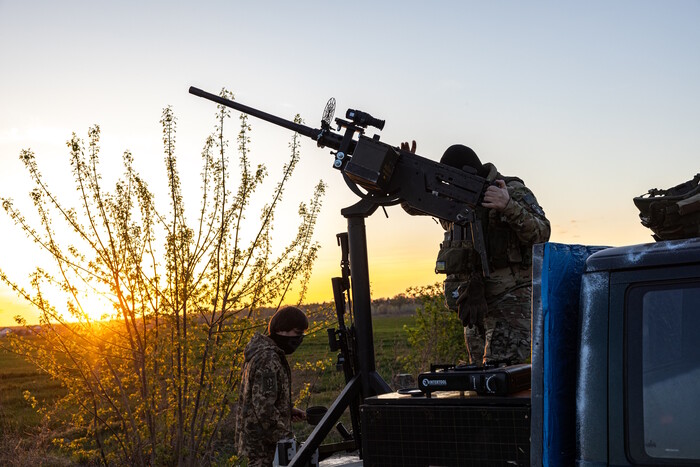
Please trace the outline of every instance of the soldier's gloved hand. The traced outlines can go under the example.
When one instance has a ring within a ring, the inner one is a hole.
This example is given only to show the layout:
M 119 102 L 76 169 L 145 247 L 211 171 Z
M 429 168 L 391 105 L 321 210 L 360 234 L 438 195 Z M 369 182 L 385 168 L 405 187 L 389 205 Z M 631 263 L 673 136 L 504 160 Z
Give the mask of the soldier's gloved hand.
M 463 288 L 462 286 L 457 290 L 460 292 L 456 302 L 458 309 L 458 315 L 464 327 L 472 328 L 475 325 L 480 326 L 487 313 L 487 303 L 484 294 L 484 287 L 483 283 L 480 279 L 472 278 Z

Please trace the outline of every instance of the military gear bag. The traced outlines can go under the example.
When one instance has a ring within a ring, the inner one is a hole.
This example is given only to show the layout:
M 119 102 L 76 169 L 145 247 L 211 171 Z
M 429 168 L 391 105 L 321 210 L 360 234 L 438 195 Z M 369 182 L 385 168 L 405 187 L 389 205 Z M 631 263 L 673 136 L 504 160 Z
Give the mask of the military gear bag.
M 469 271 L 473 263 L 474 251 L 471 242 L 460 240 L 454 241 L 446 240 L 441 243 L 436 261 L 435 274 L 456 274 L 465 273 Z
M 645 194 L 634 198 L 633 200 L 640 213 L 641 224 L 655 232 L 653 238 L 657 241 L 700 237 L 700 172 L 692 179 L 686 182 L 665 190 L 659 189 L 651 189 Z
M 476 268 L 480 267 L 480 262 L 477 251 L 475 251 L 471 236 L 467 231 L 467 227 L 450 223 L 445 226 L 444 241 L 441 242 L 436 261 L 435 273 L 448 275 L 459 274 L 469 274 Z

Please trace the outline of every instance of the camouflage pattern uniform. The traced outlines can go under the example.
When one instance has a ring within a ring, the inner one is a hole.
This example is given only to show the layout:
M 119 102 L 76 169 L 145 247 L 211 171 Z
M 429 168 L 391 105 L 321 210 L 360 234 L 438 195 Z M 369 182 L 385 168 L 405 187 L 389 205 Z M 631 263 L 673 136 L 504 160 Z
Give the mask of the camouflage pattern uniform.
M 509 359 L 513 363 L 522 363 L 530 358 L 530 337 L 532 261 L 532 248 L 534 244 L 548 241 L 550 234 L 550 224 L 532 192 L 518 178 L 501 176 L 492 164 L 483 164 L 489 171 L 487 178 L 490 182 L 499 179 L 505 180 L 510 199 L 504 211 L 480 208 L 491 277 L 484 279 L 484 294 L 488 308 L 483 324 L 464 328 L 464 336 L 471 363 L 484 363 L 491 360 Z M 457 286 L 468 280 L 471 274 L 482 274 L 478 254 L 473 251 L 465 258 L 464 273 L 447 275 L 445 282 L 446 302 L 451 309 L 456 310 Z M 450 241 L 452 224 L 443 221 L 442 225 L 446 229 L 445 240 Z M 465 247 L 474 249 L 470 242 Z
M 292 438 L 291 423 L 292 404 L 291 399 L 291 372 L 284 353 L 269 336 L 256 333 L 244 350 L 244 361 L 236 422 L 236 445 L 239 455 L 248 457 L 249 466 L 262 466 L 269 467 L 273 462 L 277 441 L 284 438 Z

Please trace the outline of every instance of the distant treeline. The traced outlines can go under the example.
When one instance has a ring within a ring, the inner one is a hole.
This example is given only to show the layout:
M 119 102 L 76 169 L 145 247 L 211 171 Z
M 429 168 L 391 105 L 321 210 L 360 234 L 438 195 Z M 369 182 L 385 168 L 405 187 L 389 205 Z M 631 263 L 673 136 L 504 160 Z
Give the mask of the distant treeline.
M 420 303 L 419 299 L 404 294 L 400 294 L 393 297 L 373 299 L 371 304 L 372 310 L 372 315 L 379 316 L 405 316 L 414 314 Z M 17 335 L 29 335 L 41 331 L 41 325 L 27 327 L 23 326 L 9 326 L 0 328 L 0 338 L 5 336 L 11 332 Z M 333 307 L 333 304 L 329 302 L 306 304 L 300 306 L 312 316 L 319 316 Z M 275 308 L 260 308 L 256 310 L 256 316 L 263 318 L 269 318 L 275 312 Z M 241 313 L 237 316 L 245 316 L 245 313 Z
M 404 316 L 414 314 L 420 304 L 420 300 L 414 297 L 409 296 L 405 294 L 400 294 L 393 297 L 387 298 L 380 298 L 372 300 L 371 305 L 371 309 L 372 315 L 393 316 Z M 303 305 L 306 310 L 313 313 L 334 305 L 327 303 L 315 303 Z
M 413 315 L 420 304 L 420 300 L 402 293 L 393 297 L 387 298 L 380 298 L 372 300 L 371 305 L 372 315 L 395 316 Z M 330 315 L 334 316 L 334 302 L 316 303 L 303 304 L 299 306 L 311 317 L 326 316 Z M 255 316 L 262 318 L 268 318 L 272 316 L 277 308 L 267 307 L 260 307 L 255 310 Z M 246 310 L 236 315 L 239 316 L 246 316 Z

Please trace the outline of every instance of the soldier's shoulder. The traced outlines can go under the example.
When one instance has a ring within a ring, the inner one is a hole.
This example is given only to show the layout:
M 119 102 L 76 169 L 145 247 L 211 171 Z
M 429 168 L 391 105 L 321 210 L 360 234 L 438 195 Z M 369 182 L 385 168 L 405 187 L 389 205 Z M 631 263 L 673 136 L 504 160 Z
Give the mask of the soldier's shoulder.
M 507 183 L 509 189 L 509 193 L 511 197 L 525 205 L 527 208 L 541 216 L 544 216 L 545 214 L 542 208 L 539 204 L 534 194 L 524 183 L 521 179 L 517 179 Z
M 282 367 L 282 363 L 278 352 L 274 343 L 270 344 L 267 340 L 260 340 L 259 338 L 258 343 L 253 349 L 246 349 L 246 361 L 251 369 L 266 368 L 273 368 Z
M 525 187 L 525 183 L 524 182 L 521 178 L 513 176 L 503 176 L 503 179 L 508 187 L 517 188 L 521 187 Z
M 535 199 L 533 192 L 529 189 L 521 179 L 515 178 L 514 179 L 506 182 L 510 195 L 515 198 L 520 199 L 528 198 L 529 199 Z
M 268 369 L 276 371 L 277 369 L 281 369 L 283 365 L 279 356 L 273 349 L 260 349 L 256 354 L 251 357 L 250 362 L 251 367 L 259 370 L 264 369 Z

